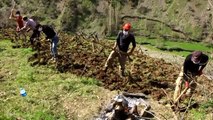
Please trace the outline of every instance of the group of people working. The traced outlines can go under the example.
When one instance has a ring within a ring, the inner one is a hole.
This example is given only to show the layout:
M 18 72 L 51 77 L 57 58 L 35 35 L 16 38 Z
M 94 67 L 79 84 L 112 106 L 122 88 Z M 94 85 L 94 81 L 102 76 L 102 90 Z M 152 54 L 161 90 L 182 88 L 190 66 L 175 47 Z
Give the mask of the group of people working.
M 207 64 L 209 59 L 208 56 L 201 51 L 194 51 L 186 57 L 184 62 L 180 73 L 176 81 L 176 85 L 174 94 L 173 98 L 175 103 L 179 101 L 181 97 L 182 98 L 185 97 L 189 97 L 194 93 L 196 86 L 197 77 L 203 74 L 203 70 Z M 105 67 L 104 71 L 107 72 L 108 68 L 111 67 L 112 67 L 112 63 L 114 58 L 118 57 L 118 58 L 120 65 L 120 74 L 123 76 L 125 76 L 125 64 L 128 56 L 130 56 L 133 52 L 136 46 L 135 38 L 133 34 L 131 32 L 130 34 L 131 24 L 127 23 L 123 26 L 123 31 L 119 32 L 114 46 L 113 49 L 114 49 L 110 54 L 105 65 Z M 183 82 L 184 84 L 185 82 L 185 92 L 182 94 L 181 90 Z M 131 42 L 133 46 L 129 52 L 129 46 Z
M 183 94 L 186 96 L 191 96 L 194 91 L 196 87 L 196 78 L 201 75 L 203 70 L 207 64 L 209 59 L 207 55 L 200 51 L 194 51 L 194 52 L 188 55 L 185 60 L 183 64 L 183 66 L 179 75 L 176 81 L 176 85 L 174 95 L 174 101 L 176 102 L 179 97 L 180 99 L 180 92 L 182 84 L 185 83 L 186 92 Z M 131 28 L 131 24 L 130 23 L 126 23 L 123 27 L 123 31 L 119 32 L 114 45 L 113 50 L 110 54 L 105 64 L 104 70 L 106 73 L 109 67 L 110 69 L 115 58 L 118 58 L 120 65 L 120 72 L 121 76 L 125 76 L 125 64 L 128 56 L 132 55 L 136 46 L 136 43 L 134 35 L 130 32 Z M 19 32 L 28 31 L 32 30 L 33 32 L 30 38 L 31 45 L 35 44 L 34 43 L 35 38 L 40 36 L 40 32 L 42 32 L 46 35 L 46 39 L 51 39 L 51 52 L 53 56 L 53 59 L 56 60 L 57 58 L 57 44 L 59 40 L 57 34 L 51 26 L 38 24 L 32 19 L 26 17 L 22 17 L 19 11 L 14 12 L 12 8 L 10 18 L 16 20 L 17 24 L 17 26 L 16 31 Z M 133 47 L 129 50 L 130 43 L 131 43 Z
M 9 19 L 11 19 L 15 20 L 17 25 L 16 30 L 18 33 L 19 34 L 23 34 L 25 37 L 25 31 L 27 32 L 32 31 L 32 33 L 30 37 L 30 42 L 32 46 L 34 46 L 34 42 L 39 39 L 41 31 L 42 32 L 46 35 L 46 40 L 50 41 L 51 43 L 51 48 L 52 60 L 56 62 L 58 54 L 57 50 L 57 46 L 59 39 L 57 34 L 52 27 L 51 27 L 47 25 L 42 25 L 37 23 L 37 22 L 30 18 L 26 17 L 22 17 L 22 16 L 19 10 L 15 12 L 13 8 L 11 11 L 11 13 Z

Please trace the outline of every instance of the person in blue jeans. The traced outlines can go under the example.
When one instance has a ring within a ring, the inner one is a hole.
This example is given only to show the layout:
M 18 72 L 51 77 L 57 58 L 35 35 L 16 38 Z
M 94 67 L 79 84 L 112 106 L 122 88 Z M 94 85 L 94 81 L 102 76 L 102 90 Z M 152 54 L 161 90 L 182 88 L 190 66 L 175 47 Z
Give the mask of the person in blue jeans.
M 56 33 L 53 28 L 47 25 L 43 25 L 39 24 L 36 26 L 36 28 L 39 32 L 43 32 L 46 36 L 47 41 L 49 39 L 51 39 L 51 53 L 53 57 L 52 60 L 54 60 L 55 63 L 57 60 L 58 53 L 57 50 L 57 45 L 59 41 L 59 39 Z

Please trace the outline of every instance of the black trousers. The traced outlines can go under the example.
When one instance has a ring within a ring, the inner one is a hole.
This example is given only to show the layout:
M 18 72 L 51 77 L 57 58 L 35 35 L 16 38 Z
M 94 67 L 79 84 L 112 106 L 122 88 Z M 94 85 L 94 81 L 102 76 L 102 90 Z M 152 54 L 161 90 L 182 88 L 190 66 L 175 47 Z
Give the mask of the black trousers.
M 33 32 L 30 38 L 31 45 L 34 45 L 34 41 L 37 40 L 38 40 L 39 36 L 40 38 L 40 32 L 37 30 L 33 30 Z M 36 38 L 37 38 L 37 39 L 36 39 Z

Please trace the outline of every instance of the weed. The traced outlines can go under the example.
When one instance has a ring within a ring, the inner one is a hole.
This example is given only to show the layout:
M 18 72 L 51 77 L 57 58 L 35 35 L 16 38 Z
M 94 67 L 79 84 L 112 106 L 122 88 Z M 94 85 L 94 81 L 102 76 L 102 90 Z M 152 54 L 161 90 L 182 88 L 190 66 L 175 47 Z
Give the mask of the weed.
M 85 85 L 101 85 L 100 81 L 98 81 L 94 79 L 90 78 L 86 79 L 87 78 L 82 78 L 81 83 L 83 83 Z
M 205 120 L 206 114 L 203 110 L 198 110 L 194 109 L 190 111 L 191 115 L 190 118 L 193 120 Z

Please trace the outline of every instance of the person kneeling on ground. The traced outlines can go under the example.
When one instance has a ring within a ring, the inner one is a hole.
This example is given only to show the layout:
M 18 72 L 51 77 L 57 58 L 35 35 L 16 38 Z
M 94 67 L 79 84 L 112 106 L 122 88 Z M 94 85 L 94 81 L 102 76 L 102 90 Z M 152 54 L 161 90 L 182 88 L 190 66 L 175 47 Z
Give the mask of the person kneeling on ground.
M 179 101 L 180 100 L 176 100 L 181 97 L 177 97 L 180 96 L 181 88 L 182 83 L 185 82 L 185 86 L 187 90 L 184 96 L 191 97 L 194 92 L 195 89 L 197 85 L 196 86 L 196 81 L 198 76 L 202 75 L 202 72 L 208 62 L 208 56 L 204 54 L 200 51 L 194 51 L 193 53 L 188 55 L 185 60 L 183 66 L 179 75 L 179 76 L 176 81 L 176 85 L 174 94 L 174 98 L 173 98 L 175 103 Z
M 125 76 L 125 65 L 127 57 L 128 56 L 132 54 L 136 46 L 135 38 L 133 34 L 129 32 L 131 27 L 132 26 L 128 23 L 126 23 L 123 27 L 123 31 L 118 34 L 116 41 L 114 45 L 113 50 L 110 54 L 105 64 L 105 66 L 104 71 L 107 72 L 108 67 L 112 67 L 112 63 L 115 58 L 118 57 L 120 65 L 120 71 L 122 76 Z M 132 47 L 131 51 L 127 52 L 129 48 L 130 43 L 132 43 L 133 47 Z
M 44 25 L 38 24 L 36 27 L 36 28 L 40 33 L 42 31 L 46 36 L 46 38 L 47 40 L 51 39 L 51 53 L 53 57 L 52 60 L 54 60 L 55 63 L 57 60 L 57 54 L 58 56 L 57 49 L 57 45 L 59 40 L 58 36 L 52 27 L 48 26 L 49 25 Z

